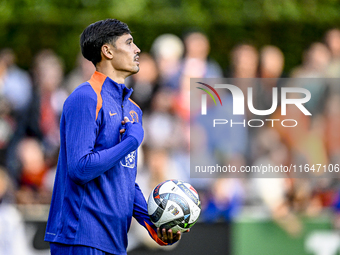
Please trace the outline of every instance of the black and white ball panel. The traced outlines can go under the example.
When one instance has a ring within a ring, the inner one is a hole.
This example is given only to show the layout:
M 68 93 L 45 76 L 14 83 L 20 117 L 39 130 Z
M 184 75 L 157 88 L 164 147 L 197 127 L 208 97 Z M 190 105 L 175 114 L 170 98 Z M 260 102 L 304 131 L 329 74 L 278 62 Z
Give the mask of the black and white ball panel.
M 196 190 L 188 183 L 177 180 L 168 180 L 156 186 L 149 197 L 148 204 L 148 211 L 151 221 L 158 227 L 167 229 L 171 229 L 175 232 L 179 231 L 184 232 L 195 224 L 200 214 L 201 208 L 199 197 Z

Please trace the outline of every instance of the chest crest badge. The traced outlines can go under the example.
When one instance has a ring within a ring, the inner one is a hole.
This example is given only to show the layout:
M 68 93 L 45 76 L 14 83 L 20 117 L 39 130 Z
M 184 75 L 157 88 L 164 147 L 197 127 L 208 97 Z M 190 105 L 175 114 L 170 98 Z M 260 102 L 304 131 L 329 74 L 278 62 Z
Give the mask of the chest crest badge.
M 133 122 L 139 122 L 138 114 L 134 111 L 132 109 L 129 113 L 131 117 Z
M 132 168 L 136 167 L 135 166 L 136 160 L 136 151 L 132 151 L 132 152 L 125 156 L 125 158 L 120 161 L 121 165 L 125 167 Z

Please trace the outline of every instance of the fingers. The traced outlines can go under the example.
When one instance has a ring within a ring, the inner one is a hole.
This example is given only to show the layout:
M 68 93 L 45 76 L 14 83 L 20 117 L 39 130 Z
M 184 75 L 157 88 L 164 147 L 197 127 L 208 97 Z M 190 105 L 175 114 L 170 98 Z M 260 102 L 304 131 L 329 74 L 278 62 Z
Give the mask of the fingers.
M 179 231 L 176 233 L 175 240 L 175 241 L 179 241 L 181 238 L 182 233 Z
M 124 120 L 122 121 L 121 122 L 122 125 L 126 124 L 127 122 L 131 122 L 130 121 L 128 117 L 124 117 Z
M 162 229 L 163 239 L 163 241 L 167 243 L 168 239 L 167 232 L 166 234 L 166 229 Z
M 124 125 L 129 122 L 130 122 L 129 118 L 128 117 L 124 117 L 124 120 L 122 121 L 121 122 L 122 125 Z M 120 129 L 120 134 L 123 134 L 125 131 L 125 129 Z
M 173 242 L 173 233 L 171 229 L 169 230 L 168 231 L 168 235 L 171 242 Z
M 128 117 L 124 117 L 124 121 L 125 123 L 130 122 L 129 118 Z
M 158 238 L 159 238 L 164 242 L 169 243 L 173 243 L 179 241 L 181 239 L 182 233 L 179 231 L 178 231 L 174 234 L 172 230 L 171 229 L 167 231 L 168 230 L 164 229 L 160 230 L 160 228 L 157 228 L 157 234 Z M 186 232 L 188 232 L 187 230 Z
M 159 228 L 157 228 L 157 234 L 158 238 L 162 239 L 161 233 Z

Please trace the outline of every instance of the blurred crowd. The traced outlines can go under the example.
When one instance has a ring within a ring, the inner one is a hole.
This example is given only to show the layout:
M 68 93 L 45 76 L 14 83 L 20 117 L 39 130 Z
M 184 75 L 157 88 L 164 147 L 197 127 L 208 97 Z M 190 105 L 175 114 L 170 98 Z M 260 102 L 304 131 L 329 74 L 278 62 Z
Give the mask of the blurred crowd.
M 243 206 L 260 206 L 281 226 L 291 235 L 298 235 L 304 227 L 300 217 L 315 217 L 325 210 L 333 211 L 335 229 L 340 227 L 340 186 L 337 178 L 295 179 L 285 175 L 280 178 L 263 179 L 257 178 L 223 179 L 190 179 L 189 165 L 190 161 L 190 78 L 270 78 L 257 92 L 257 100 L 264 105 L 264 109 L 269 109 L 272 102 L 272 86 L 279 86 L 278 78 L 340 78 L 340 30 L 334 29 L 327 31 L 324 37 L 308 46 L 301 57 L 302 64 L 292 70 L 284 72 L 285 56 L 279 48 L 273 45 L 265 45 L 259 49 L 250 44 L 240 44 L 231 49 L 230 67 L 226 69 L 209 57 L 210 50 L 209 38 L 201 32 L 191 32 L 180 38 L 172 34 L 164 34 L 155 39 L 150 51 L 140 53 L 140 71 L 127 79 L 126 85 L 135 89 L 131 97 L 143 110 L 143 126 L 145 130 L 145 139 L 140 149 L 137 181 L 140 185 L 146 198 L 157 184 L 167 179 L 179 179 L 190 182 L 199 192 L 202 202 L 202 214 L 200 220 L 206 222 L 231 221 L 241 214 Z M 16 65 L 16 54 L 10 49 L 1 49 L 0 54 L 0 167 L 0 216 L 6 206 L 21 204 L 49 204 L 51 197 L 59 149 L 59 122 L 64 100 L 76 87 L 90 78 L 95 69 L 92 64 L 79 55 L 76 68 L 67 74 L 64 73 L 63 61 L 52 49 L 45 49 L 37 53 L 29 71 L 23 70 Z M 229 147 L 216 152 L 221 163 L 239 165 L 260 164 L 264 162 L 287 165 L 296 157 L 303 158 L 304 162 L 317 164 L 340 163 L 340 85 L 329 84 L 322 86 L 312 86 L 311 91 L 314 104 L 307 107 L 313 115 L 301 117 L 301 127 L 293 133 L 289 133 L 279 128 L 266 127 L 255 131 L 246 128 L 236 134 L 231 134 Z M 19 215 L 11 212 L 13 225 L 17 224 Z M 0 227 L 0 237 L 4 233 L 4 229 Z

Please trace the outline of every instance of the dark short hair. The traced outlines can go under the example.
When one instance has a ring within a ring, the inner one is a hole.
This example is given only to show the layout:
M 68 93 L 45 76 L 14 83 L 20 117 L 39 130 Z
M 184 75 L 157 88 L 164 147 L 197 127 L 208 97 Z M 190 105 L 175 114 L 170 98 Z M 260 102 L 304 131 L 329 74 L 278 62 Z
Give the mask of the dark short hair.
M 106 43 L 111 43 L 114 47 L 117 38 L 125 34 L 130 34 L 131 32 L 126 24 L 116 19 L 106 19 L 104 20 L 98 21 L 88 26 L 82 33 L 80 37 L 80 44 L 82 53 L 84 57 L 90 61 L 95 65 L 101 61 L 101 47 Z

